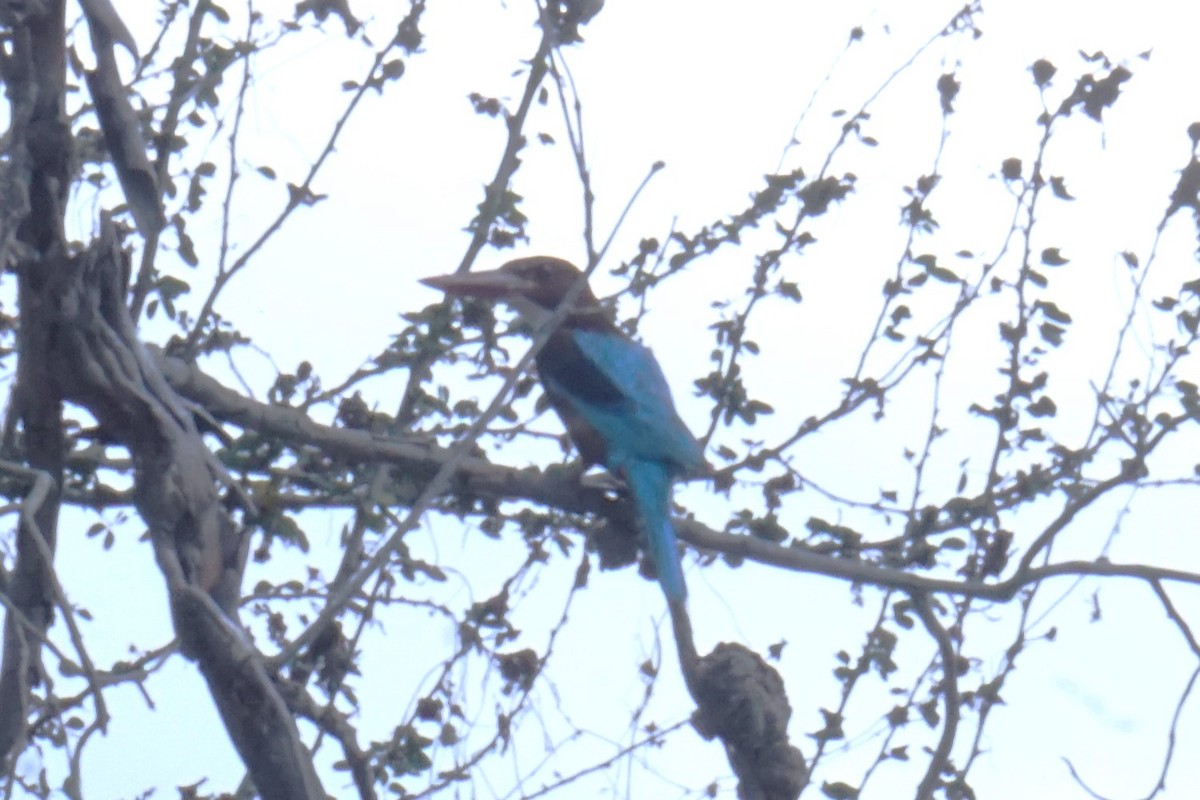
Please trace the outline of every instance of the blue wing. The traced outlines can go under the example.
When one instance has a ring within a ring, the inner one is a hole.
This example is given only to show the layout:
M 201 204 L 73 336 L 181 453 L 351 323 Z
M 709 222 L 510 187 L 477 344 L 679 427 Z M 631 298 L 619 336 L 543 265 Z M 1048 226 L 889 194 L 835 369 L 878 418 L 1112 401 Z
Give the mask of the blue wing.
M 544 364 L 539 362 L 542 379 L 585 458 L 600 461 L 625 480 L 642 523 L 661 586 L 668 600 L 682 602 L 687 594 L 676 546 L 676 536 L 669 516 L 672 480 L 679 474 L 700 469 L 705 464 L 702 449 L 677 414 L 666 379 L 652 352 L 641 344 L 609 332 L 571 330 L 569 346 L 560 340 Z
M 630 460 L 652 460 L 664 463 L 673 475 L 699 470 L 704 464 L 703 451 L 676 412 L 667 382 L 657 361 L 649 349 L 637 342 L 609 333 L 577 330 L 569 332 L 581 354 L 620 394 L 616 402 L 592 403 L 572 392 L 570 385 L 551 385 L 553 390 L 571 399 L 580 415 L 603 438 L 607 451 L 604 464 L 615 471 Z M 559 383 L 552 377 L 546 376 L 551 384 Z

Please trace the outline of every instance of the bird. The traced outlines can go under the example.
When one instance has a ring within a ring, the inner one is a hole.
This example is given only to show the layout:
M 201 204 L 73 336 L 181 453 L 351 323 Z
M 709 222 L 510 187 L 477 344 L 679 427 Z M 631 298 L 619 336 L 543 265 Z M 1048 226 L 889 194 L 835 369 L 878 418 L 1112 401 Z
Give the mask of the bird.
M 514 259 L 493 270 L 428 277 L 421 282 L 448 295 L 508 304 L 536 330 L 549 321 L 568 294 L 575 290 L 575 300 L 535 356 L 538 376 L 552 408 L 556 411 L 586 466 L 600 465 L 624 482 L 638 516 L 660 584 L 668 603 L 682 605 L 688 596 L 669 510 L 674 480 L 701 472 L 706 466 L 703 449 L 677 413 L 666 378 L 651 350 L 621 332 L 588 286 L 583 272 L 566 260 L 546 255 Z

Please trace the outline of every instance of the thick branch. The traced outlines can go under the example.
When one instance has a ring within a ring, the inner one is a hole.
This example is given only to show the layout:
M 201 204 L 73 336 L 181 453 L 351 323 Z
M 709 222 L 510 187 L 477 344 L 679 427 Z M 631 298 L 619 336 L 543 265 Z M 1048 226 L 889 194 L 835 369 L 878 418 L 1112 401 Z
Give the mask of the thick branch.
M 781 546 L 761 539 L 717 531 L 689 518 L 674 520 L 680 539 L 698 548 L 801 572 L 814 573 L 855 582 L 910 591 L 1008 601 L 1024 588 L 1051 577 L 1086 575 L 1172 581 L 1200 585 L 1200 574 L 1177 569 L 1137 564 L 1120 564 L 1105 560 L 1064 562 L 1037 567 L 1019 568 L 1006 579 L 992 583 L 935 577 L 874 564 L 867 561 L 821 554 L 799 545 Z M 432 476 L 447 460 L 450 450 L 414 440 L 376 436 L 366 431 L 330 427 L 315 422 L 296 409 L 257 402 L 231 390 L 184 361 L 155 352 L 156 362 L 176 392 L 208 410 L 216 419 L 283 440 L 296 447 L 312 446 L 331 456 L 358 462 L 387 461 L 419 480 Z M 601 492 L 584 487 L 566 470 L 516 469 L 497 465 L 480 458 L 465 458 L 457 466 L 458 483 L 455 492 L 504 500 L 526 500 L 573 513 L 612 515 L 620 510 Z
M 45 305 L 39 290 L 63 259 L 62 210 L 68 188 L 67 175 L 72 145 L 62 106 L 65 87 L 64 2 L 51 0 L 12 31 L 12 57 L 6 60 L 5 88 L 12 110 L 12 153 L 5 197 L 14 207 L 4 209 L 5 230 L 0 233 L 0 253 L 8 248 L 11 223 L 25 255 L 18 264 L 18 300 L 23 317 Z M 6 590 L 13 612 L 5 616 L 3 658 L 0 664 L 0 766 L 24 741 L 31 689 L 40 677 L 40 648 L 53 618 L 53 563 L 63 466 L 62 399 L 42 363 L 52 343 L 46 331 L 21 325 L 18 337 L 19 358 L 17 380 L 9 413 L 21 420 L 24 435 L 21 456 L 27 465 L 49 477 L 40 498 L 24 511 L 18 528 L 16 560 Z
M 230 480 L 206 446 L 191 417 L 137 339 L 124 299 L 128 257 L 118 249 L 114 225 L 105 217 L 100 238 L 87 251 L 58 265 L 40 294 L 41 313 L 23 315 L 21 328 L 45 335 L 52 343 L 45 353 L 44 368 L 64 398 L 82 404 L 98 421 L 106 435 L 128 447 L 134 464 L 137 508 L 150 530 L 158 563 L 166 578 L 175 626 L 182 651 L 199 665 L 231 737 L 263 798 L 290 800 L 325 797 L 293 719 L 262 666 L 261 658 L 242 632 L 236 616 L 246 543 L 220 499 L 216 484 Z

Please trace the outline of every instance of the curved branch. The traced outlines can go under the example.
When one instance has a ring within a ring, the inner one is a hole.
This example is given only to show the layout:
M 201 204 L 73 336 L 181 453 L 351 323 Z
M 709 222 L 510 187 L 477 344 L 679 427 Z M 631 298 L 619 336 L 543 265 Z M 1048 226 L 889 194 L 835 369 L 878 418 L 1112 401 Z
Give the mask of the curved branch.
M 111 218 L 103 217 L 100 238 L 80 255 L 57 262 L 39 287 L 37 305 L 23 309 L 22 330 L 55 343 L 43 351 L 41 368 L 63 397 L 88 409 L 108 436 L 129 448 L 135 470 L 136 504 L 150 531 L 156 557 L 167 583 L 173 619 L 182 652 L 198 664 L 232 740 L 264 800 L 322 800 L 326 797 L 291 714 L 264 669 L 262 659 L 238 624 L 237 607 L 248 539 L 238 531 L 218 492 L 217 483 L 232 483 L 206 446 L 192 418 L 137 339 L 124 299 L 128 256 L 119 249 Z
M 918 788 L 916 796 L 919 800 L 932 800 L 935 790 L 942 786 L 941 776 L 953 770 L 950 758 L 956 736 L 960 714 L 960 698 L 956 665 L 958 660 L 950 634 L 938 619 L 926 595 L 913 593 L 911 597 L 916 611 L 930 635 L 935 639 L 942 668 L 942 684 L 934 688 L 943 695 L 944 717 L 942 734 L 930 760 L 929 767 Z
M 1200 585 L 1200 574 L 1179 569 L 1138 564 L 1122 564 L 1106 560 L 1061 562 L 1038 566 L 1020 565 L 1010 577 L 994 582 L 938 578 L 855 559 L 826 555 L 800 545 L 782 546 L 761 539 L 714 530 L 695 520 L 678 518 L 674 520 L 680 539 L 698 548 L 800 572 L 818 574 L 859 583 L 908 591 L 979 598 L 1004 602 L 1012 599 L 1023 589 L 1048 578 L 1083 575 L 1158 580 Z M 415 438 L 386 438 L 363 430 L 336 428 L 320 424 L 296 409 L 258 402 L 227 388 L 194 365 L 152 350 L 156 363 L 177 393 L 207 409 L 216 419 L 279 438 L 295 446 L 315 447 L 332 456 L 359 462 L 386 461 L 404 470 L 418 480 L 429 480 L 448 460 L 452 451 Z M 544 471 L 506 467 L 475 457 L 465 457 L 458 463 L 454 490 L 459 493 L 503 500 L 527 500 L 573 513 L 593 513 L 608 516 L 622 513 L 620 506 L 607 499 L 602 492 L 583 487 L 566 470 L 551 468 Z M 1128 480 L 1124 474 L 1094 485 L 1085 496 L 1091 499 Z M 1057 532 L 1078 512 L 1078 503 L 1063 513 L 1068 516 L 1054 524 Z

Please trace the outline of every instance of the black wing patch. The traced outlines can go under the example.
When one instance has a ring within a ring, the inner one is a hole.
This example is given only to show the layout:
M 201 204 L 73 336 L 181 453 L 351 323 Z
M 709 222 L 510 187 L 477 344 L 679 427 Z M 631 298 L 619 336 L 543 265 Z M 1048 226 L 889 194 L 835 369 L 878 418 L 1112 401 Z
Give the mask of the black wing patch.
M 579 347 L 568 331 L 560 329 L 553 333 L 537 356 L 536 360 L 539 372 L 544 380 L 556 383 L 576 402 L 602 408 L 612 409 L 626 404 L 629 400 L 619 387 L 609 379 L 605 373 L 593 364 Z

